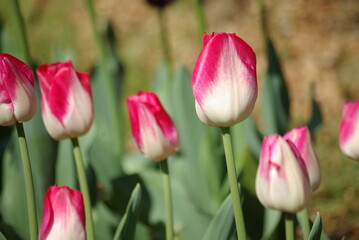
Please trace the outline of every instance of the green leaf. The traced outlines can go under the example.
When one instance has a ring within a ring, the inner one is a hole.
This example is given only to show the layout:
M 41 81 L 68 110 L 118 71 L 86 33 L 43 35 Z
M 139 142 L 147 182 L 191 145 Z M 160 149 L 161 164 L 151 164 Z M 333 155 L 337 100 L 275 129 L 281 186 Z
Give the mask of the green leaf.
M 139 184 L 137 184 L 133 191 L 131 195 L 131 197 L 127 206 L 126 211 L 119 224 L 114 237 L 114 240 L 130 240 L 134 238 L 134 235 L 136 227 L 136 222 L 140 211 L 141 195 L 141 188 Z
M 4 235 L 0 232 L 0 240 L 7 240 Z
M 322 229 L 322 222 L 321 217 L 318 211 L 317 214 L 317 215 L 313 225 L 310 233 L 309 238 L 308 240 L 319 240 L 321 239 Z
M 313 134 L 318 131 L 318 130 L 322 125 L 323 121 L 321 112 L 320 107 L 317 101 L 312 97 L 312 109 L 311 118 L 307 124 L 306 124 L 308 127 L 311 133 Z M 312 92 L 314 91 L 313 89 Z
M 262 141 L 263 140 L 263 136 L 257 127 L 252 116 L 248 117 L 243 123 L 245 126 L 246 141 L 248 146 L 248 147 L 256 160 L 259 161 L 260 154 Z
M 114 230 L 115 229 L 117 225 L 119 220 L 119 216 L 113 211 L 106 206 L 104 202 L 98 202 L 94 208 L 92 210 L 94 222 L 95 230 L 95 239 L 111 239 L 113 238 Z
M 282 213 L 279 211 L 265 208 L 264 219 L 264 225 L 262 240 L 269 239 L 276 229 L 281 219 Z
M 268 62 L 269 66 L 268 67 L 267 74 L 263 91 L 261 102 L 262 110 L 264 121 L 266 131 L 264 132 L 269 135 L 276 133 L 283 134 L 287 131 L 289 119 L 289 101 L 288 92 L 285 81 L 284 77 L 280 68 L 280 62 L 272 41 L 269 37 L 267 41 Z
M 231 232 L 232 227 L 234 220 L 232 201 L 231 195 L 229 195 L 224 201 L 209 225 L 207 229 L 203 238 L 203 240 L 220 240 L 227 239 Z

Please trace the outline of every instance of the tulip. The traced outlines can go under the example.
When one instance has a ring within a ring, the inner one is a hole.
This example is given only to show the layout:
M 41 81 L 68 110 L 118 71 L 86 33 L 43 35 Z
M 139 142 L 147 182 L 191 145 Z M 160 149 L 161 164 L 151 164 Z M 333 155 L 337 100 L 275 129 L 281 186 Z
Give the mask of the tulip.
M 260 157 L 260 161 L 256 177 L 256 191 L 259 201 L 266 207 L 289 213 L 295 213 L 305 208 L 309 201 L 311 192 L 309 179 L 307 171 L 305 167 L 304 162 L 294 144 L 289 140 L 285 140 L 277 134 L 264 138 Z
M 18 59 L 8 54 L 0 53 L 0 126 L 6 126 L 11 125 L 17 122 L 23 122 L 28 121 L 36 114 L 36 96 L 34 90 L 34 77 L 31 68 Z
M 204 33 L 203 40 L 203 47 L 195 65 L 192 76 L 192 87 L 194 95 L 197 114 L 200 120 L 206 124 L 212 126 L 227 127 L 237 124 L 247 118 L 252 111 L 254 107 L 258 92 L 256 76 L 256 57 L 251 47 L 240 38 L 234 34 L 220 33 L 213 33 L 210 35 Z
M 147 0 L 148 3 L 154 6 L 162 8 L 163 7 L 164 7 L 170 3 L 171 3 L 175 0 Z
M 340 121 L 339 138 L 339 144 L 342 151 L 345 155 L 355 160 L 359 160 L 359 100 L 355 100 L 357 101 L 345 103 L 344 105 L 341 122 Z
M 290 131 L 283 136 L 285 140 L 289 139 L 293 142 L 300 154 L 303 160 L 306 167 L 308 173 L 312 191 L 316 190 L 319 187 L 321 178 L 320 168 L 318 160 L 315 152 L 312 145 L 310 133 L 307 127 L 299 127 Z
M 56 63 L 50 65 L 44 64 L 37 69 L 37 74 L 39 79 L 41 91 L 42 114 L 45 126 L 50 135 L 57 140 L 61 140 L 67 138 L 74 138 L 85 134 L 90 129 L 94 115 L 94 108 L 92 98 L 89 74 L 76 72 L 71 62 Z
M 135 143 L 142 154 L 154 161 L 160 161 L 175 153 L 178 149 L 179 141 L 177 130 L 174 123 L 162 106 L 157 96 L 153 93 L 140 91 L 137 95 L 131 96 L 127 98 L 127 102 L 132 133 Z
M 85 215 L 82 195 L 79 191 L 68 188 L 67 186 L 59 187 L 55 185 L 49 188 L 44 198 L 44 207 L 42 221 L 41 223 L 39 240 L 58 240 L 62 239 L 71 240 L 86 240 L 85 221 Z

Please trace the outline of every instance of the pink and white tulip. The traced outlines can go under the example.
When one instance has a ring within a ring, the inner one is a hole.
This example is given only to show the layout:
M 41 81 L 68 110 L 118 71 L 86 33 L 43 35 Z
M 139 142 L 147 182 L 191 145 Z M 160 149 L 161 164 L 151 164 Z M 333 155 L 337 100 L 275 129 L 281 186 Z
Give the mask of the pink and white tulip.
M 308 173 L 312 191 L 316 190 L 319 187 L 321 178 L 320 166 L 315 152 L 312 143 L 310 133 L 307 127 L 303 126 L 304 127 L 298 127 L 290 131 L 282 137 L 286 140 L 291 140 L 294 144 L 299 152 L 303 160 L 306 167 Z
M 178 149 L 179 141 L 178 133 L 174 123 L 162 106 L 156 94 L 153 93 L 140 91 L 138 95 L 134 95 L 127 98 L 127 103 L 129 114 L 132 134 L 135 142 L 138 148 L 143 155 L 154 161 L 160 161 L 175 153 Z
M 37 74 L 39 79 L 41 91 L 41 101 L 43 121 L 48 132 L 54 139 L 59 140 L 78 137 L 87 133 L 90 128 L 93 121 L 94 111 L 90 82 L 90 77 L 88 73 L 82 73 L 76 72 L 71 62 L 56 63 L 50 65 L 44 64 L 37 69 Z
M 44 198 L 44 204 L 43 215 L 40 230 L 39 240 L 60 240 L 64 239 L 69 240 L 86 240 L 85 221 L 85 216 L 82 193 L 78 191 L 71 189 L 65 186 L 64 187 L 52 186 L 48 190 Z
M 343 109 L 342 118 L 340 123 L 339 136 L 339 144 L 342 151 L 345 155 L 355 160 L 359 160 L 359 100 L 352 102 L 346 102 Z
M 256 177 L 256 191 L 258 199 L 265 207 L 291 213 L 295 213 L 305 208 L 309 202 L 311 190 L 308 174 L 303 160 L 292 142 L 288 140 L 287 141 L 278 135 L 272 135 L 263 139 L 260 161 Z
M 11 125 L 17 122 L 23 122 L 28 121 L 36 114 L 36 96 L 34 90 L 34 77 L 31 68 L 18 59 L 8 54 L 0 53 L 0 126 L 6 126 Z
M 220 33 L 213 33 L 210 35 L 204 33 L 203 40 L 203 47 L 195 65 L 192 76 L 192 87 L 194 95 L 197 114 L 200 120 L 210 126 L 228 127 L 236 124 L 242 121 L 249 116 L 254 107 L 258 91 L 256 75 L 256 58 L 255 54 L 250 46 L 240 38 L 234 34 Z

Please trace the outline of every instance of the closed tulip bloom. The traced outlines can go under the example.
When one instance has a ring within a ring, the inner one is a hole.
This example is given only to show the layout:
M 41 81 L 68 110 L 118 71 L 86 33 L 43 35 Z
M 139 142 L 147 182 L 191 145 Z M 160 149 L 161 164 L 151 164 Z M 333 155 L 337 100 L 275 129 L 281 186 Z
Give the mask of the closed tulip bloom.
M 359 100 L 355 101 L 346 103 L 344 105 L 341 122 L 340 121 L 339 138 L 339 144 L 342 151 L 345 155 L 355 160 L 359 160 Z
M 48 190 L 44 198 L 44 204 L 43 215 L 40 230 L 39 240 L 86 240 L 85 221 L 85 216 L 82 193 L 78 191 L 71 189 L 65 186 L 64 187 L 52 186 Z
M 174 123 L 162 106 L 157 96 L 153 93 L 140 91 L 138 95 L 134 95 L 127 98 L 127 102 L 132 134 L 136 145 L 143 155 L 154 161 L 160 161 L 175 153 L 178 149 L 179 139 L 176 127 Z
M 59 140 L 78 137 L 87 133 L 91 126 L 94 115 L 94 109 L 91 90 L 89 74 L 76 72 L 71 62 L 56 63 L 50 65 L 44 64 L 37 69 L 37 74 L 39 79 L 41 91 L 41 101 L 43 121 L 48 132 L 54 139 Z
M 292 130 L 285 134 L 283 138 L 286 140 L 288 139 L 292 141 L 296 147 L 300 154 L 303 160 L 306 167 L 308 173 L 312 191 L 316 190 L 320 186 L 321 175 L 320 168 L 316 153 L 313 148 L 310 133 L 307 127 L 303 126 L 304 127 L 299 127 Z
M 287 141 L 278 135 L 272 135 L 263 139 L 260 161 L 256 177 L 256 191 L 259 201 L 266 207 L 290 213 L 295 213 L 305 208 L 310 200 L 310 195 L 311 191 L 309 179 L 304 163 L 299 153 L 291 141 Z
M 36 113 L 36 96 L 34 90 L 34 77 L 31 68 L 18 59 L 8 54 L 0 53 L 0 126 L 7 126 L 19 122 L 29 121 Z
M 204 33 L 203 40 L 203 47 L 195 65 L 192 76 L 192 87 L 194 95 L 197 114 L 200 120 L 210 126 L 228 127 L 236 124 L 242 121 L 249 116 L 254 107 L 257 96 L 256 62 L 256 58 L 255 54 L 250 46 L 240 38 L 234 34 L 220 33 L 213 33 L 210 35 Z

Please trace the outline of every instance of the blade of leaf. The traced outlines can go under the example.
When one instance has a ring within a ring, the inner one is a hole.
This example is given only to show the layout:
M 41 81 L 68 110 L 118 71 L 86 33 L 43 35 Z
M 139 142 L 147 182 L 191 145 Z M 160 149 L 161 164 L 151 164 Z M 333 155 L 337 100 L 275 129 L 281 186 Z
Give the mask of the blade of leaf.
M 264 215 L 264 224 L 263 235 L 261 239 L 266 240 L 264 239 L 269 239 L 277 227 L 281 219 L 282 214 L 280 211 L 268 209 L 266 207 Z
M 288 92 L 285 81 L 284 77 L 280 68 L 280 62 L 272 41 L 269 37 L 267 41 L 268 63 L 268 69 L 262 96 L 261 103 L 264 122 L 266 129 L 266 134 L 272 134 L 276 133 L 283 134 L 286 132 L 288 126 L 289 118 L 289 101 Z
M 132 193 L 124 215 L 119 224 L 114 237 L 114 240 L 130 240 L 134 238 L 134 235 L 136 227 L 136 222 L 140 211 L 141 193 L 141 188 L 139 184 L 137 184 Z
M 224 201 L 218 210 L 216 214 L 209 225 L 204 235 L 203 240 L 217 240 L 228 239 L 229 234 L 230 236 L 232 226 L 234 221 L 233 212 L 232 199 L 230 194 Z
M 312 109 L 311 118 L 307 124 L 306 124 L 308 127 L 311 133 L 314 134 L 321 126 L 323 122 L 322 116 L 319 104 L 318 103 L 312 95 Z M 313 89 L 312 92 L 314 91 Z
M 319 240 L 321 239 L 322 227 L 322 223 L 321 216 L 319 212 L 317 212 L 317 215 L 311 230 L 308 240 Z
M 0 240 L 7 240 L 4 235 L 0 232 Z

